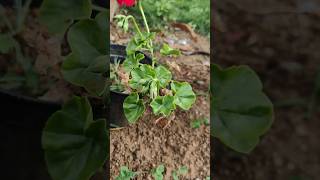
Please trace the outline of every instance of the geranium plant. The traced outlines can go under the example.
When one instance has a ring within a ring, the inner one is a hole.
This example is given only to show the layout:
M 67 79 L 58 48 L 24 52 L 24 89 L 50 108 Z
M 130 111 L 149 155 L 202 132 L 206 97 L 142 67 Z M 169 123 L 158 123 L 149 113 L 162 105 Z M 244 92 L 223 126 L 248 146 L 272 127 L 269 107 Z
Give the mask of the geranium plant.
M 43 132 L 42 142 L 49 173 L 54 180 L 88 180 L 95 172 L 101 168 L 107 159 L 108 151 L 108 137 L 106 119 L 98 119 L 94 120 L 95 117 L 102 117 L 94 114 L 88 97 L 89 96 L 100 102 L 99 106 L 103 109 L 109 90 L 107 77 L 109 62 L 109 22 L 109 11 L 105 8 L 93 5 L 91 0 L 44 0 L 40 9 L 40 21 L 45 24 L 51 34 L 60 37 L 62 43 L 67 40 L 69 52 L 64 58 L 61 68 L 61 72 L 65 80 L 74 85 L 79 86 L 86 90 L 81 97 L 74 96 L 70 101 L 66 102 L 62 109 L 53 114 L 49 119 Z
M 136 122 L 143 114 L 146 108 L 146 104 L 149 104 L 152 109 L 154 114 L 163 117 L 167 117 L 171 115 L 178 106 L 184 110 L 189 110 L 197 98 L 190 84 L 186 82 L 179 82 L 172 79 L 172 73 L 165 67 L 159 64 L 158 65 L 158 60 L 155 56 L 155 52 L 154 43 L 155 33 L 150 31 L 147 20 L 145 16 L 142 4 L 142 1 L 124 0 L 118 0 L 119 6 L 126 6 L 130 7 L 134 5 L 138 5 L 143 19 L 145 32 L 141 29 L 132 15 L 116 15 L 117 25 L 121 27 L 126 33 L 129 29 L 129 22 L 133 22 L 135 33 L 128 44 L 126 50 L 126 58 L 122 64 L 125 73 L 127 78 L 121 78 L 120 72 L 111 72 L 111 74 L 115 74 L 115 76 L 111 76 L 112 83 L 111 87 L 122 85 L 126 88 L 126 92 L 129 92 L 129 96 L 124 100 L 123 107 L 126 118 L 131 123 Z M 176 56 L 181 55 L 179 51 L 170 47 L 168 44 L 163 44 L 159 54 L 166 56 Z M 151 62 L 150 64 L 144 64 L 140 62 L 146 57 L 142 52 L 142 51 L 150 54 Z

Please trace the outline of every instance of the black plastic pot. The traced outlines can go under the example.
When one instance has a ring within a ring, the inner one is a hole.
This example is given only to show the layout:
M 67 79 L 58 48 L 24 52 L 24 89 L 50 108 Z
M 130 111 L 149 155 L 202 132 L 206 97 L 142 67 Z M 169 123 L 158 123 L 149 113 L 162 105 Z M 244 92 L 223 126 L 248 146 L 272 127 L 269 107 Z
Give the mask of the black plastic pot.
M 0 179 L 31 180 L 50 180 L 45 164 L 44 155 L 41 144 L 41 138 L 42 130 L 45 125 L 46 121 L 51 114 L 60 108 L 59 104 L 42 101 L 37 100 L 2 90 L 0 90 L 0 109 L 1 113 L 0 124 L 0 135 L 1 139 L 0 148 L 1 149 L 0 158 L 1 170 Z
M 119 127 L 123 127 L 128 125 L 128 122 L 124 114 L 123 107 L 123 103 L 128 94 L 121 93 L 113 91 L 110 91 L 111 104 L 110 109 L 110 114 L 109 119 L 111 128 Z M 126 56 L 126 46 L 118 45 L 111 45 L 110 48 L 110 63 L 114 63 L 116 59 L 117 60 L 121 63 L 125 60 Z M 152 60 L 146 55 L 145 54 L 145 59 L 141 60 L 140 62 L 144 64 L 152 64 Z

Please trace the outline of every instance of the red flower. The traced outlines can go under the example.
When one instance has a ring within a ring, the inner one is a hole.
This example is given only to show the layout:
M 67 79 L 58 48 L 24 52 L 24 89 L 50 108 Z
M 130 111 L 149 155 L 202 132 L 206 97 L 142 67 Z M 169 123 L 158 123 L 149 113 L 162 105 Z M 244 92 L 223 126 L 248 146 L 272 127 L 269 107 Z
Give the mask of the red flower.
M 135 1 L 137 0 L 117 0 L 117 1 L 120 6 L 120 7 L 125 5 L 125 6 L 129 7 L 134 6 L 136 2 Z

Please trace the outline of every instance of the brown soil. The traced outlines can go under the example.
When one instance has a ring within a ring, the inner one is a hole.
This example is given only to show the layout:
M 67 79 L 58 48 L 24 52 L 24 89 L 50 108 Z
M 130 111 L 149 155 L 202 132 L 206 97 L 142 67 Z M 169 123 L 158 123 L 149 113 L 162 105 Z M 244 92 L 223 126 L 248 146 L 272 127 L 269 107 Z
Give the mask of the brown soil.
M 110 133 L 110 168 L 111 178 L 113 179 L 119 174 L 120 166 L 127 166 L 131 169 L 139 172 L 144 171 L 149 172 L 158 165 L 163 164 L 166 168 L 165 179 L 171 179 L 171 172 L 182 166 L 187 166 L 189 170 L 188 174 L 180 179 L 203 179 L 210 176 L 210 130 L 208 126 L 203 126 L 198 129 L 191 129 L 190 122 L 197 118 L 209 118 L 210 109 L 208 92 L 209 80 L 209 68 L 210 64 L 209 57 L 202 55 L 194 55 L 190 56 L 184 55 L 178 58 L 167 58 L 161 59 L 160 63 L 167 66 L 173 73 L 174 79 L 181 81 L 188 81 L 192 86 L 198 95 L 196 102 L 189 111 L 178 110 L 172 122 L 167 128 L 163 128 L 162 123 L 155 124 L 156 117 L 152 114 L 149 108 L 142 118 L 135 124 L 119 130 L 112 130 Z M 126 44 L 130 36 L 119 31 L 113 26 L 111 28 L 111 39 L 113 43 L 122 44 Z M 193 47 L 201 47 L 196 43 L 206 44 L 207 49 L 202 49 L 202 51 L 209 51 L 209 41 L 203 37 L 202 41 L 196 42 L 190 40 L 189 51 L 194 51 Z M 184 34 L 184 39 L 191 39 L 187 33 L 176 31 L 166 34 L 164 38 L 171 38 Z M 136 178 L 139 179 L 153 179 L 150 173 L 143 173 Z M 164 120 L 165 125 L 168 121 Z
M 48 101 L 57 102 L 61 103 L 66 101 L 74 94 L 84 94 L 83 89 L 72 85 L 64 80 L 61 73 L 60 68 L 64 55 L 68 54 L 70 50 L 67 45 L 61 45 L 61 42 L 60 38 L 50 35 L 45 27 L 39 23 L 38 17 L 39 13 L 38 9 L 31 9 L 25 21 L 25 26 L 21 32 L 14 37 L 20 43 L 22 52 L 25 58 L 24 61 L 30 61 L 33 67 L 33 69 L 39 78 L 39 82 L 37 86 L 27 89 L 24 87 L 15 88 L 9 90 L 21 94 Z M 19 63 L 17 63 L 15 53 L 13 50 L 7 54 L 0 54 L 0 77 L 9 72 L 23 76 L 25 73 Z M 15 23 L 15 14 L 12 9 L 8 8 L 6 12 L 8 19 Z M 2 24 L 0 24 L 0 33 L 7 33 L 8 29 Z
M 319 105 L 315 107 L 315 111 L 310 118 L 306 116 L 314 87 L 315 77 L 317 69 L 320 65 L 320 56 L 319 49 L 320 45 L 319 36 L 320 28 L 319 24 L 320 16 L 315 12 L 303 13 L 299 14 L 297 8 L 302 8 L 303 2 L 297 4 L 292 0 L 274 1 L 258 1 L 242 0 L 237 2 L 227 1 L 216 1 L 214 9 L 214 18 L 216 26 L 215 39 L 215 62 L 225 67 L 233 65 L 245 64 L 251 66 L 260 76 L 265 87 L 265 91 L 275 104 L 275 121 L 270 131 L 264 136 L 256 149 L 248 155 L 235 154 L 230 150 L 223 149 L 214 155 L 215 179 L 220 180 L 272 180 L 290 180 L 299 179 L 303 180 L 316 179 L 320 178 L 320 149 L 319 138 L 320 116 Z M 317 3 L 311 0 L 310 3 Z

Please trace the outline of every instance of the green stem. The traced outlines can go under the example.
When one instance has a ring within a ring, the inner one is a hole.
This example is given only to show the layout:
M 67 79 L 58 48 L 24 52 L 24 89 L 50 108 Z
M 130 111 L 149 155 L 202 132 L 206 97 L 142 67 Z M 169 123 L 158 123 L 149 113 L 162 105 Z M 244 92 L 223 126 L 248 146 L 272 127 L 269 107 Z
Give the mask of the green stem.
M 128 15 L 128 19 L 132 19 L 133 22 L 136 30 L 141 37 L 142 39 L 143 35 L 144 34 L 142 34 L 138 25 L 134 17 L 130 15 L 129 17 Z
M 145 26 L 148 33 L 150 33 L 150 31 L 147 20 L 146 21 L 146 17 L 142 6 L 142 2 L 141 0 L 138 2 L 139 8 L 139 9 L 141 13 L 144 23 Z M 150 47 L 149 46 L 151 54 L 152 60 L 152 67 L 156 66 L 155 65 L 155 63 L 153 59 L 154 55 L 153 45 L 152 40 L 149 41 Z
M 104 12 L 108 12 L 108 9 L 104 8 L 105 7 L 98 6 L 93 4 L 92 7 L 92 9 L 97 11 Z
M 149 27 L 146 19 L 142 5 L 142 4 L 141 0 L 139 2 L 139 9 L 143 18 L 146 29 L 149 34 L 150 32 Z

